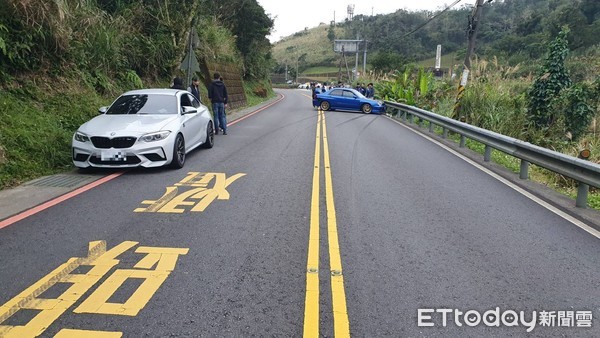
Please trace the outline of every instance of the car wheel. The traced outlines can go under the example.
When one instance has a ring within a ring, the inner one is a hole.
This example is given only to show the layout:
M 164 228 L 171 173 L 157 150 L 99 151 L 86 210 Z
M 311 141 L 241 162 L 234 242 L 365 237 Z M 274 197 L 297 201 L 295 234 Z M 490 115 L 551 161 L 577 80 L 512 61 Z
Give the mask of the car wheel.
M 371 113 L 372 111 L 372 106 L 369 104 L 363 104 L 361 107 L 361 111 L 367 114 Z
M 325 111 L 328 111 L 331 107 L 329 102 L 327 101 L 322 101 L 320 105 L 320 108 Z
M 206 139 L 202 147 L 208 149 L 212 148 L 214 145 L 214 129 L 212 121 L 210 121 L 207 126 L 207 134 Z
M 185 142 L 183 136 L 180 134 L 178 134 L 175 140 L 174 145 L 173 158 L 171 162 L 171 166 L 176 169 L 179 169 L 183 167 L 185 162 L 186 153 L 185 152 Z

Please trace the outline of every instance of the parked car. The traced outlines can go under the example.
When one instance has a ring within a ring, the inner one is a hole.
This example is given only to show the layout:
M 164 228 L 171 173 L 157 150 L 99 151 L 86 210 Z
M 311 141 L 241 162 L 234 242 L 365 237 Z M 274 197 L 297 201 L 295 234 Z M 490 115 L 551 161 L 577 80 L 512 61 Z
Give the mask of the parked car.
M 361 111 L 365 113 L 381 113 L 385 112 L 385 104 L 381 101 L 367 98 L 359 92 L 354 89 L 348 88 L 334 88 L 324 93 L 317 93 L 315 98 L 313 100 L 313 106 L 318 106 L 323 110 L 338 110 Z
M 126 92 L 116 99 L 110 107 L 101 107 L 99 111 L 100 115 L 83 124 L 75 133 L 72 140 L 72 153 L 74 165 L 81 168 L 94 167 L 155 167 L 170 165 L 175 168 L 183 168 L 187 153 L 198 147 L 212 148 L 214 143 L 214 129 L 211 115 L 207 107 L 203 105 L 188 91 L 172 89 L 145 89 Z
M 298 85 L 298 88 L 301 89 L 309 89 L 311 87 L 309 82 L 305 83 L 303 83 Z

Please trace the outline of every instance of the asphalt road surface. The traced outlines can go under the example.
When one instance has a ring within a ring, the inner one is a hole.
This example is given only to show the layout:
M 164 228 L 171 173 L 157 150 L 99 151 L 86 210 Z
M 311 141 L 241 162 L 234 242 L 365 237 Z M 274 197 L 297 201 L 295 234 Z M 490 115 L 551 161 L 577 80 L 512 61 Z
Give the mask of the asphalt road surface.
M 214 149 L 193 151 L 183 169 L 131 170 L 95 188 L 0 230 L 0 337 L 142 337 L 351 336 L 364 337 L 567 336 L 600 337 L 600 246 L 597 238 L 541 206 L 458 157 L 385 116 L 333 111 L 322 114 L 312 107 L 306 90 L 281 90 L 284 100 L 228 128 L 229 136 L 217 135 Z

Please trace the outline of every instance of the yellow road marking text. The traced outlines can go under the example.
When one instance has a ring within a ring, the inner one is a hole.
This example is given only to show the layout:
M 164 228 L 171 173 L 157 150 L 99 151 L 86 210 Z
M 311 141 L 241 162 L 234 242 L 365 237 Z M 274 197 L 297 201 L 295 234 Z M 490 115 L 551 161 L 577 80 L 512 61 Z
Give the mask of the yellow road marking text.
M 230 195 L 226 188 L 235 181 L 247 174 L 239 173 L 228 178 L 224 173 L 212 173 L 190 172 L 184 179 L 172 186 L 167 187 L 164 195 L 156 200 L 145 200 L 140 204 L 147 205 L 147 207 L 137 208 L 133 212 L 184 213 L 188 209 L 193 212 L 203 212 L 215 199 L 224 200 L 229 200 Z M 178 190 L 185 187 L 193 189 L 181 192 Z M 213 186 L 209 187 L 210 182 L 213 182 Z
M 107 251 L 105 241 L 95 241 L 89 243 L 88 256 L 83 258 L 72 258 L 6 303 L 0 306 L 0 337 L 35 337 L 40 335 L 55 321 L 87 292 L 91 289 L 120 262 L 117 257 L 136 246 L 138 242 L 126 241 Z M 74 312 L 102 313 L 118 315 L 136 315 L 147 303 L 173 269 L 179 255 L 187 254 L 188 248 L 166 248 L 140 247 L 134 252 L 147 255 L 130 270 L 123 269 L 117 270 L 92 293 Z M 127 278 L 141 278 L 145 280 L 125 304 L 106 303 L 106 301 Z M 120 337 L 119 332 L 81 331 L 86 334 L 78 335 L 79 330 L 63 329 L 55 336 L 59 337 L 85 336 L 111 337 Z M 20 310 L 37 310 L 40 312 L 23 325 L 1 325 Z M 39 297 L 57 283 L 68 283 L 72 285 L 58 297 L 52 299 Z M 80 266 L 92 267 L 87 273 L 72 273 Z M 146 270 L 155 266 L 155 270 Z

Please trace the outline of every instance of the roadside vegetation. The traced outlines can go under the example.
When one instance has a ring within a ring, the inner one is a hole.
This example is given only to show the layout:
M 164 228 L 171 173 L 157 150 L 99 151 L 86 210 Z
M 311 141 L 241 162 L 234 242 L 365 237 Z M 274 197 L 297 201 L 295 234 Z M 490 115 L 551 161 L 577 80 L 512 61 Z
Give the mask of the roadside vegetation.
M 500 64 L 496 58 L 491 61 L 480 59 L 475 62 L 471 78 L 461 102 L 459 114 L 467 123 L 576 157 L 586 148 L 591 152 L 590 161 L 600 163 L 600 132 L 596 123 L 600 120 L 600 87 L 598 50 L 589 50 L 582 54 L 569 58 L 568 37 L 569 31 L 565 27 L 549 45 L 546 57 L 535 74 L 521 75 L 520 66 L 508 66 Z M 421 107 L 445 116 L 457 118 L 453 109 L 458 79 L 436 79 L 421 68 L 406 67 L 404 71 L 377 80 L 377 91 L 380 98 Z M 577 185 L 573 180 L 532 165 L 530 172 L 531 178 L 574 198 L 576 194 Z M 515 172 L 519 171 L 519 160 L 495 150 L 492 160 Z M 592 188 L 589 200 L 590 206 L 600 210 L 600 190 Z M 468 141 L 466 146 L 482 154 L 485 147 L 474 141 Z M 458 135 L 450 136 L 457 140 Z
M 71 137 L 80 124 L 97 114 L 97 108 L 110 104 L 121 92 L 132 89 L 154 87 L 167 88 L 174 76 L 185 77 L 179 67 L 185 55 L 190 30 L 193 25 L 199 36 L 195 55 L 199 61 L 231 65 L 240 70 L 249 104 L 255 104 L 273 95 L 267 78 L 273 65 L 270 52 L 271 47 L 267 37 L 273 25 L 273 21 L 255 0 L 233 0 L 218 4 L 212 1 L 158 1 L 142 2 L 134 0 L 102 1 L 33 1 L 0 0 L 0 189 L 14 186 L 32 178 L 72 169 L 70 147 Z M 207 102 L 206 89 L 201 87 L 203 102 Z M 205 74 L 197 73 L 204 80 Z

